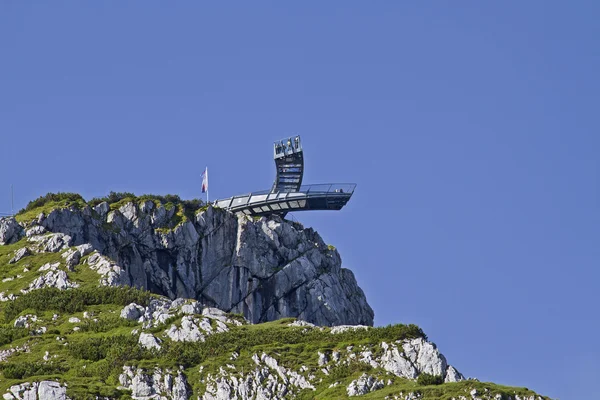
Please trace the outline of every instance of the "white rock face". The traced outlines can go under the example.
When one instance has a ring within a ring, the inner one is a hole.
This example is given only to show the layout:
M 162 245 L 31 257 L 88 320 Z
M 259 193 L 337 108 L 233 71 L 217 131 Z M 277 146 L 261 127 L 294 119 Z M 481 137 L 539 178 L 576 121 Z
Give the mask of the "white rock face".
M 68 246 L 89 244 L 94 250 L 88 258 L 87 264 L 99 273 L 103 285 L 130 285 L 146 288 L 172 298 L 193 298 L 228 312 L 241 313 L 252 322 L 263 322 L 291 316 L 319 325 L 363 324 L 373 325 L 373 313 L 351 271 L 341 268 L 341 259 L 337 251 L 329 249 L 317 233 L 298 224 L 285 221 L 276 216 L 255 220 L 210 207 L 196 216 L 195 220 L 182 223 L 175 227 L 170 225 L 175 211 L 146 202 L 140 205 L 131 202 L 112 212 L 106 204 L 96 205 L 93 217 L 90 209 L 78 210 L 74 208 L 55 210 L 37 221 L 29 229 L 40 226 L 52 234 L 44 235 L 32 235 L 28 240 L 38 244 L 40 251 L 66 251 Z M 68 267 L 77 261 L 76 252 L 69 253 L 65 260 Z M 191 305 L 183 308 L 182 313 L 190 315 L 198 313 Z
M 319 357 L 318 361 L 318 365 L 320 366 L 324 366 L 325 365 L 329 362 L 329 358 L 328 357 L 325 353 L 318 352 L 318 357 Z
M 110 209 L 110 205 L 106 202 L 103 202 L 99 204 L 93 209 L 101 216 L 106 216 L 108 213 Z
M 72 240 L 71 236 L 60 233 L 51 233 L 49 234 L 39 235 L 35 235 L 28 237 L 28 241 L 36 245 L 35 249 L 39 252 L 57 252 L 68 249 Z
M 117 265 L 108 258 L 101 255 L 97 252 L 94 252 L 87 260 L 87 264 L 100 275 L 100 284 L 107 286 L 118 286 L 131 285 L 131 281 L 124 269 Z
M 362 346 L 356 348 L 350 345 L 343 354 L 336 351 L 329 353 L 318 353 L 318 365 L 328 367 L 356 361 L 369 365 L 374 368 L 381 368 L 402 378 L 415 379 L 422 373 L 442 376 L 446 382 L 457 382 L 465 379 L 463 375 L 453 367 L 447 364 L 445 357 L 441 354 L 434 344 L 421 338 L 393 342 L 389 344 L 385 342 L 370 347 Z
M 203 312 L 203 315 L 208 315 L 201 318 L 196 318 L 189 315 L 184 316 L 181 321 L 181 326 L 172 325 L 165 333 L 171 340 L 176 341 L 193 342 L 204 341 L 206 336 L 226 332 L 230 330 L 228 324 L 240 325 L 238 321 L 227 318 L 224 313 L 221 315 L 217 315 Z
M 184 374 L 180 371 L 175 372 L 170 370 L 164 370 L 157 368 L 152 371 L 148 371 L 133 367 L 125 366 L 122 373 L 119 377 L 120 384 L 125 388 L 132 391 L 132 398 L 138 400 L 158 399 L 179 400 L 189 400 L 191 391 Z
M 357 396 L 366 394 L 373 391 L 380 389 L 384 387 L 384 383 L 382 380 L 378 380 L 372 376 L 368 375 L 366 373 L 356 380 L 352 381 L 347 387 L 347 393 L 349 397 Z
M 288 326 L 295 327 L 303 327 L 314 328 L 315 326 L 314 324 L 301 320 L 297 320 L 289 324 L 288 325 Z
M 183 314 L 183 328 L 172 326 L 172 335 L 182 338 L 186 337 L 190 339 L 191 332 L 198 328 L 201 333 L 209 334 L 229 331 L 227 326 L 243 324 L 239 321 L 228 317 L 223 311 L 212 308 L 207 308 L 203 310 L 199 302 L 194 300 L 179 298 L 172 301 L 165 298 L 153 298 L 145 308 L 134 303 L 129 304 L 121 312 L 121 317 L 135 321 L 142 322 L 145 329 L 162 325 L 170 318 Z M 201 316 L 202 314 L 205 318 L 192 318 L 193 315 Z M 210 320 L 216 320 L 213 328 Z M 194 334 L 197 341 L 200 340 L 200 336 Z
M 94 250 L 90 244 L 85 244 L 76 247 L 73 249 L 68 249 L 60 255 L 65 259 L 65 262 L 68 268 L 71 269 L 80 262 L 80 258 L 92 252 Z
M 19 328 L 27 328 L 31 327 L 33 322 L 37 322 L 38 321 L 38 317 L 36 315 L 28 314 L 27 315 L 18 317 L 15 321 L 14 323 L 14 327 Z
M 42 226 L 38 225 L 34 225 L 26 230 L 26 237 L 28 238 L 32 236 L 37 236 L 42 235 L 47 232 L 45 228 Z
M 275 358 L 263 353 L 260 357 L 256 354 L 252 357 L 256 365 L 255 369 L 251 371 L 226 371 L 222 366 L 217 374 L 208 374 L 204 380 L 206 384 L 206 391 L 198 397 L 202 400 L 257 399 L 275 399 L 294 398 L 296 393 L 301 389 L 314 390 L 314 387 L 307 378 L 296 372 L 279 365 Z
M 141 306 L 134 303 L 132 303 L 124 307 L 120 314 L 120 317 L 129 320 L 133 321 L 137 321 L 143 316 L 145 309 Z
M 341 333 L 352 330 L 353 331 L 363 329 L 365 330 L 369 328 L 368 326 L 358 325 L 342 325 L 338 326 L 333 326 L 330 332 L 332 334 L 336 334 Z
M 184 316 L 181 321 L 181 327 L 177 327 L 173 324 L 170 329 L 165 332 L 170 339 L 174 341 L 191 342 L 204 341 L 205 337 L 202 332 L 199 325 L 204 325 L 205 329 L 207 324 L 210 328 L 210 323 L 205 319 L 202 320 L 196 319 L 190 316 Z
M 80 286 L 76 283 L 70 281 L 65 271 L 59 270 L 53 268 L 48 272 L 44 275 L 38 277 L 29 285 L 28 289 L 22 289 L 21 292 L 26 293 L 30 291 L 47 287 L 54 287 L 62 290 L 72 288 L 76 288 Z
M 9 264 L 13 264 L 18 262 L 19 261 L 23 258 L 32 254 L 29 248 L 25 247 L 15 251 L 14 257 L 9 261 Z
M 200 303 L 196 301 L 190 302 L 192 303 L 182 305 L 180 309 L 180 313 L 183 314 L 189 315 L 200 314 L 202 313 L 202 307 Z
M 445 358 L 432 343 L 428 342 L 421 338 L 417 339 L 402 341 L 402 347 L 404 350 L 404 355 L 416 368 L 421 373 L 425 372 L 434 375 L 439 375 L 444 376 L 446 371 L 447 363 Z
M 60 383 L 52 381 L 43 381 L 39 382 L 29 383 L 29 382 L 18 385 L 11 386 L 8 392 L 3 395 L 4 400 L 11 400 L 15 399 L 22 400 L 66 400 L 66 388 L 60 385 Z
M 149 333 L 141 333 L 138 341 L 141 346 L 147 349 L 153 349 L 160 350 L 162 346 L 160 345 L 161 341 L 151 334 Z
M 463 375 L 451 365 L 448 365 L 445 375 L 444 382 L 456 382 L 461 381 L 465 379 Z
M 21 347 L 17 347 L 11 348 L 4 350 L 0 350 L 0 362 L 4 362 L 12 355 L 17 352 L 26 352 L 30 350 L 27 346 L 23 346 Z
M 24 234 L 23 228 L 20 226 L 14 217 L 2 217 L 0 220 L 0 245 L 11 244 L 16 242 L 22 238 Z

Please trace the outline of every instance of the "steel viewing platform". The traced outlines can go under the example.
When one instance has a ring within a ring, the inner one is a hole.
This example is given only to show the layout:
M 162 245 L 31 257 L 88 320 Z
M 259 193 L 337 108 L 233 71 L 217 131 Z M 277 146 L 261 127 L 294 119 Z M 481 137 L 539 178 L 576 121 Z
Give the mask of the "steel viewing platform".
M 356 184 L 324 184 L 302 185 L 304 166 L 303 151 L 299 136 L 295 136 L 274 143 L 274 158 L 276 166 L 276 178 L 271 190 L 255 192 L 215 201 L 213 205 L 234 212 L 249 215 L 265 215 L 276 214 L 284 216 L 291 211 L 320 210 L 339 210 L 347 204 L 355 190 Z
M 235 212 L 241 212 L 248 215 L 284 214 L 290 211 L 313 210 L 340 210 L 350 199 L 356 186 L 355 184 L 317 184 L 301 186 L 298 191 L 290 192 L 282 192 L 262 191 L 236 196 L 223 200 L 219 200 L 215 202 L 217 207 L 223 208 Z

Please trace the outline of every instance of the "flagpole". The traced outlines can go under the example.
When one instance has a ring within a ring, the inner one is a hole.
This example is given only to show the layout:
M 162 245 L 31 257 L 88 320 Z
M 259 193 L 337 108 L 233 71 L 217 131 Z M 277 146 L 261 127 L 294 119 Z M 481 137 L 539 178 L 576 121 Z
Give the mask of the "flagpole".
M 208 173 L 208 167 L 206 167 L 206 179 L 207 183 L 206 192 L 206 200 L 207 206 L 209 203 L 209 196 Z

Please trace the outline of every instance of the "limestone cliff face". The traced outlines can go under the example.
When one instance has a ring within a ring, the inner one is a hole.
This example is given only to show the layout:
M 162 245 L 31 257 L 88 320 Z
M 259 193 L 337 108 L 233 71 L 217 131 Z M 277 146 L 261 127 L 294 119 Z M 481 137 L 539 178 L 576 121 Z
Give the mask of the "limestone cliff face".
M 174 298 L 180 297 L 197 299 L 202 303 L 230 312 L 241 313 L 251 322 L 256 323 L 287 317 L 295 317 L 320 325 L 373 324 L 373 312 L 350 270 L 341 268 L 341 258 L 337 251 L 328 247 L 314 230 L 276 217 L 253 219 L 210 207 L 172 229 L 168 229 L 175 216 L 175 209 L 169 210 L 151 201 L 137 203 L 127 203 L 112 212 L 106 202 L 92 208 L 57 209 L 21 227 L 16 225 L 12 219 L 3 219 L 0 241 L 10 243 L 27 234 L 28 240 L 53 245 L 64 242 L 64 246 L 78 246 L 89 243 L 94 251 L 86 261 L 102 275 L 101 283 L 108 285 L 132 285 Z

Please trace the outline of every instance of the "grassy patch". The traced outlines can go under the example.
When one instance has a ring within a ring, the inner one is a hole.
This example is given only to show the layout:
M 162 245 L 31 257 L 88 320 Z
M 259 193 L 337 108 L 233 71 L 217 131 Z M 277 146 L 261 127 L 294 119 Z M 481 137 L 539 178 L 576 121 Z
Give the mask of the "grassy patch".
M 275 322 L 256 325 L 248 325 L 235 328 L 228 332 L 210 336 L 203 342 L 190 343 L 168 342 L 164 347 L 164 353 L 167 358 L 174 360 L 179 364 L 188 367 L 202 362 L 208 358 L 229 355 L 235 351 L 239 352 L 245 350 L 273 350 L 280 349 L 283 343 L 288 346 L 304 344 L 313 344 L 312 349 L 324 348 L 328 349 L 339 343 L 351 342 L 356 344 L 367 343 L 384 339 L 389 341 L 413 338 L 424 337 L 422 330 L 415 325 L 391 325 L 387 327 L 364 330 L 348 331 L 337 334 L 331 334 L 328 328 L 322 331 L 318 329 L 292 328 L 275 321 Z
M 153 195 L 149 194 L 138 196 L 129 192 L 111 192 L 107 196 L 99 198 L 94 198 L 87 202 L 81 195 L 74 193 L 49 193 L 39 198 L 28 203 L 26 207 L 18 212 L 16 216 L 17 221 L 22 222 L 28 222 L 36 218 L 41 213 L 48 214 L 55 209 L 76 208 L 81 209 L 87 206 L 94 207 L 103 202 L 107 202 L 111 210 L 115 210 L 130 202 L 139 204 L 146 201 L 150 201 L 154 202 L 155 206 L 164 205 L 167 210 L 176 206 L 178 209 L 175 215 L 180 219 L 172 224 L 171 228 L 173 228 L 183 221 L 188 220 L 193 220 L 196 212 L 203 207 L 206 207 L 205 203 L 199 199 L 182 200 L 178 195 L 166 194 L 168 195 Z
M 15 251 L 21 248 L 30 246 L 31 245 L 24 239 L 12 245 L 0 246 L 0 272 L 1 290 L 5 295 L 12 294 L 21 295 L 20 290 L 27 288 L 34 279 L 46 272 L 44 271 L 39 271 L 39 267 L 48 263 L 54 263 L 62 261 L 62 257 L 57 253 L 34 253 L 21 259 L 17 263 L 9 264 L 9 262 L 13 257 Z
M 114 304 L 124 306 L 134 302 L 141 305 L 146 305 L 151 297 L 151 293 L 130 287 L 94 287 L 92 288 L 80 288 L 65 290 L 61 290 L 54 288 L 45 288 L 32 291 L 24 295 L 20 296 L 15 300 L 7 303 L 4 309 L 4 318 L 8 323 L 25 310 L 31 309 L 37 312 L 52 310 L 53 311 L 71 313 L 83 311 L 87 305 Z

